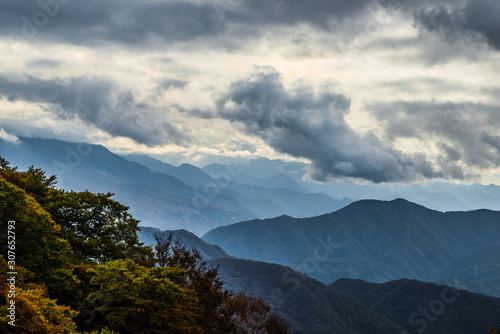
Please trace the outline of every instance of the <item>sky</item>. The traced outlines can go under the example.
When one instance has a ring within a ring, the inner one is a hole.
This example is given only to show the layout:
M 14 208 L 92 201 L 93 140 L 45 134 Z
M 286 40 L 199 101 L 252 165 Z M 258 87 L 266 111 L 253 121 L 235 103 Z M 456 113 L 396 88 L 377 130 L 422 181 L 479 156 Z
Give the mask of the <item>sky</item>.
M 215 161 L 222 162 L 262 157 L 302 161 L 309 164 L 307 178 L 320 182 L 347 180 L 380 184 L 391 183 L 414 183 L 441 180 L 500 184 L 500 0 L 213 0 L 142 0 L 51 0 L 29 1 L 0 0 L 0 139 L 15 142 L 21 137 L 52 138 L 75 142 L 83 141 L 103 145 L 117 153 L 146 153 L 175 164 L 187 162 L 202 166 Z

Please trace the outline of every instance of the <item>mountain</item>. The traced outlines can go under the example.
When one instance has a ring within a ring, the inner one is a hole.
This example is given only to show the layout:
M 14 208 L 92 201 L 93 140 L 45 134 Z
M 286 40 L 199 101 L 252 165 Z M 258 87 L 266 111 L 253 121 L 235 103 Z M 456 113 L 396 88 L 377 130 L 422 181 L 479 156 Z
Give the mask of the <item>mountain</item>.
M 440 334 L 444 333 L 465 334 L 487 333 L 490 326 L 494 328 L 500 328 L 500 299 L 474 293 L 464 290 L 458 290 L 445 286 L 405 279 L 379 284 L 369 283 L 361 280 L 341 279 L 329 286 L 342 293 L 349 295 L 380 315 L 405 328 L 410 334 L 419 333 Z
M 285 214 L 301 217 L 314 216 L 338 209 L 350 203 L 350 200 L 335 200 L 326 194 L 312 193 L 304 189 L 285 175 L 278 175 L 272 178 L 251 177 L 251 185 L 237 183 L 232 179 L 238 175 L 238 170 L 227 168 L 222 172 L 214 173 L 212 177 L 196 166 L 185 164 L 177 167 L 144 155 L 129 155 L 122 157 L 114 154 L 103 146 L 80 143 L 71 143 L 55 140 L 48 140 L 21 138 L 21 142 L 16 144 L 0 141 L 0 155 L 22 170 L 31 165 L 44 169 L 50 175 L 57 174 L 59 187 L 79 191 L 87 189 L 96 192 L 113 192 L 117 200 L 131 207 L 130 212 L 142 222 L 141 226 L 149 226 L 170 230 L 185 229 L 198 235 L 202 235 L 217 226 L 226 225 L 249 219 L 273 217 Z
M 283 214 L 287 214 L 296 217 L 308 217 L 333 211 L 350 204 L 353 200 L 345 199 L 334 199 L 323 193 L 312 193 L 284 174 L 278 174 L 273 176 L 259 177 L 246 175 L 241 171 L 248 169 L 247 165 L 238 164 L 230 165 L 213 164 L 201 169 L 193 165 L 183 164 L 177 167 L 145 155 L 124 155 L 127 159 L 144 165 L 153 171 L 170 175 L 194 187 L 199 192 L 198 199 L 205 201 L 215 196 L 223 203 L 230 205 L 225 199 L 234 199 L 257 217 L 275 217 Z M 256 170 L 252 169 L 253 176 Z M 256 159 L 262 161 L 268 159 Z
M 319 282 L 289 268 L 274 264 L 238 259 L 225 258 L 212 261 L 212 263 L 219 266 L 220 277 L 224 280 L 226 288 L 236 292 L 244 291 L 252 296 L 266 300 L 271 306 L 274 311 L 290 321 L 294 329 L 305 334 L 369 334 L 402 333 L 404 329 L 372 311 L 359 302 L 332 289 Z
M 282 173 L 283 171 L 277 167 L 275 168 L 270 167 L 275 165 L 266 159 L 257 159 L 253 163 L 236 165 L 230 167 L 235 172 L 231 173 L 233 183 L 234 182 L 245 185 L 288 189 L 299 192 L 311 192 L 287 175 Z M 203 171 L 212 176 L 214 179 L 223 174 L 228 170 L 228 166 L 221 164 L 214 163 L 204 167 Z M 268 161 L 270 166 L 265 168 L 265 161 Z
M 289 320 L 295 329 L 303 333 L 333 333 L 348 334 L 400 332 L 401 328 L 371 311 L 357 301 L 338 292 L 313 279 L 284 266 L 229 257 L 220 247 L 208 244 L 195 235 L 185 230 L 169 231 L 161 231 L 155 228 L 143 227 L 138 234 L 141 241 L 148 245 L 154 244 L 154 233 L 171 233 L 174 239 L 180 241 L 187 249 L 196 248 L 204 258 L 219 267 L 219 276 L 223 279 L 225 287 L 234 292 L 245 292 L 253 297 L 262 298 L 272 306 L 272 310 Z
M 500 297 L 500 242 L 496 244 L 486 247 L 446 266 L 426 278 L 426 281 L 432 281 L 453 286 L 475 292 L 493 296 Z
M 123 155 L 127 159 L 141 164 L 156 172 L 168 174 L 198 189 L 201 193 L 220 194 L 235 199 L 249 211 L 255 213 L 255 217 L 274 217 L 286 214 L 296 217 L 308 217 L 333 211 L 350 204 L 353 200 L 345 199 L 334 199 L 323 193 L 312 193 L 284 174 L 261 177 L 251 176 L 243 172 L 245 165 L 236 164 L 229 166 L 218 164 L 212 164 L 201 169 L 192 165 L 184 164 L 177 167 L 145 155 Z M 265 159 L 258 159 L 262 164 Z M 253 175 L 255 175 L 255 171 L 252 167 Z M 274 171 L 279 172 L 279 168 Z
M 211 245 L 205 242 L 201 239 L 192 233 L 185 230 L 181 230 L 163 231 L 159 229 L 150 227 L 142 227 L 138 234 L 140 241 L 147 245 L 153 245 L 156 243 L 154 237 L 155 233 L 172 234 L 173 239 L 180 241 L 182 245 L 188 249 L 194 248 L 202 255 L 205 260 L 211 260 L 228 257 L 228 255 L 219 246 Z
M 284 175 L 309 192 L 326 194 L 336 200 L 347 198 L 353 201 L 361 199 L 369 199 L 390 200 L 398 198 L 403 198 L 438 211 L 460 211 L 480 209 L 500 210 L 500 187 L 495 185 L 489 185 L 461 183 L 441 181 L 433 181 L 422 184 L 358 184 L 352 181 L 340 181 L 328 183 L 312 182 L 306 175 L 308 165 L 300 162 L 292 162 L 281 160 L 272 160 L 264 158 L 258 158 L 248 161 L 230 165 L 226 165 L 214 163 L 202 168 L 206 172 L 216 173 L 229 168 L 236 171 L 239 184 L 257 185 L 251 182 L 252 178 L 266 178 L 272 181 L 276 177 Z
M 353 203 L 333 213 L 311 218 L 298 219 L 287 216 L 263 220 L 252 220 L 214 229 L 203 236 L 203 240 L 209 243 L 221 246 L 228 254 L 236 257 L 275 263 L 289 266 L 323 282 L 330 283 L 340 278 L 359 278 L 374 282 L 383 282 L 403 278 L 409 278 L 423 280 L 447 265 L 483 249 L 498 242 L 500 235 L 500 212 L 485 210 L 465 212 L 444 212 L 434 211 L 402 199 L 390 201 L 366 200 Z
M 0 155 L 22 170 L 32 165 L 45 170 L 49 175 L 56 174 L 59 188 L 81 191 L 86 189 L 96 192 L 113 192 L 117 200 L 130 207 L 130 212 L 141 221 L 143 226 L 151 226 L 163 229 L 186 229 L 200 235 L 215 227 L 261 216 L 250 211 L 235 199 L 222 194 L 201 203 L 195 201 L 200 195 L 200 191 L 174 177 L 167 174 L 153 172 L 145 166 L 127 160 L 114 154 L 103 146 L 80 143 L 70 143 L 57 140 L 49 140 L 21 138 L 21 142 L 17 144 L 0 141 Z
M 136 154 L 131 154 L 121 156 L 130 161 L 136 162 L 148 168 L 153 172 L 166 174 L 174 177 L 193 187 L 201 187 L 214 181 L 214 180 L 201 169 L 195 166 L 188 164 L 183 164 L 177 167 L 146 155 Z

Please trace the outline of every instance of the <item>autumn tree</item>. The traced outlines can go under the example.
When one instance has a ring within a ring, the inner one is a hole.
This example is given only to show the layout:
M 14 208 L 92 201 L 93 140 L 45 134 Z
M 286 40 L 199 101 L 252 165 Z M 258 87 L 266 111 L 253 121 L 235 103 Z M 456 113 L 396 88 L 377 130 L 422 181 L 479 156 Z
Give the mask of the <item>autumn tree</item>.
M 254 334 L 266 333 L 273 334 L 285 334 L 290 333 L 290 327 L 288 323 L 271 311 L 270 306 L 261 299 L 252 298 L 243 293 L 235 295 L 224 288 L 223 283 L 218 274 L 218 267 L 214 267 L 204 260 L 196 249 L 187 250 L 179 240 L 173 240 L 172 233 L 157 233 L 155 236 L 156 244 L 155 248 L 156 264 L 162 266 L 182 268 L 185 273 L 185 279 L 179 283 L 196 291 L 199 300 L 198 315 L 198 323 L 203 329 L 203 333 Z
M 16 280 L 15 299 L 8 298 L 9 284 L 7 284 L 7 266 L 7 262 L 0 254 L 0 263 L 1 267 L 0 278 L 0 315 L 1 321 L 0 328 L 0 332 L 5 333 L 12 329 L 7 322 L 11 320 L 7 316 L 7 303 L 11 300 L 15 300 L 15 327 L 18 333 L 50 334 L 69 333 L 76 333 L 76 325 L 73 320 L 77 313 L 69 307 L 57 304 L 56 300 L 49 297 L 48 291 L 44 284 L 40 284 L 29 282 L 35 275 L 22 267 L 17 266 L 14 270 L 17 274 L 15 276 Z
M 287 334 L 291 332 L 290 326 L 286 321 L 279 317 L 276 313 L 272 312 L 270 306 L 264 300 L 251 297 L 242 293 L 240 293 L 229 298 L 227 307 L 233 312 L 233 320 L 235 323 L 239 333 L 266 334 Z
M 226 302 L 230 298 L 231 293 L 223 288 L 223 282 L 218 275 L 218 268 L 211 266 L 202 257 L 196 249 L 189 250 L 185 248 L 179 240 L 174 240 L 172 233 L 155 233 L 155 239 L 156 243 L 155 248 L 156 265 L 167 267 L 177 267 L 183 269 L 185 273 L 185 278 L 177 283 L 183 285 L 196 291 L 199 302 L 198 313 L 198 324 L 204 329 L 204 333 L 232 333 L 236 330 L 232 320 L 232 311 L 227 308 Z

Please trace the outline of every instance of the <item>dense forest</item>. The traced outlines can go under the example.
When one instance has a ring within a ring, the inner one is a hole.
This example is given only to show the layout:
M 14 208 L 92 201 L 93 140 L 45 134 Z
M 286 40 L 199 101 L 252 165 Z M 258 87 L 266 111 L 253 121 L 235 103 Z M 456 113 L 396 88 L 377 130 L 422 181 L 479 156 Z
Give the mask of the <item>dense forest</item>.
M 43 170 L 31 167 L 26 171 L 19 171 L 0 156 L 0 218 L 2 229 L 0 244 L 6 246 L 1 255 L 0 290 L 1 321 L 0 332 L 39 333 L 206 333 L 291 333 L 289 324 L 270 310 L 270 306 L 263 301 L 241 293 L 235 294 L 225 289 L 217 268 L 209 265 L 195 249 L 188 250 L 170 235 L 157 234 L 155 248 L 142 245 L 138 240 L 139 222 L 130 215 L 127 207 L 114 200 L 113 194 L 68 191 L 56 188 L 56 176 L 47 176 Z

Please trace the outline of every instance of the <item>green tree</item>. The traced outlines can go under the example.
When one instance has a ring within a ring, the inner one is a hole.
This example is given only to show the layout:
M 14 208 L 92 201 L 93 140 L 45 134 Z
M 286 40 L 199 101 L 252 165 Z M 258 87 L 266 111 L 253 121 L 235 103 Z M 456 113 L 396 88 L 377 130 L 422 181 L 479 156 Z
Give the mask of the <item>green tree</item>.
M 69 242 L 60 237 L 60 227 L 51 219 L 50 215 L 32 197 L 27 195 L 25 191 L 10 183 L 0 176 L 0 223 L 2 231 L 7 231 L 9 221 L 15 222 L 11 231 L 11 243 L 15 236 L 15 243 L 9 250 L 15 253 L 16 264 L 21 265 L 36 274 L 34 281 L 40 283 L 45 283 L 49 290 L 51 297 L 63 300 L 67 297 L 71 298 L 74 294 L 73 288 L 76 280 L 69 265 L 73 257 Z M 7 245 L 9 237 L 7 233 L 0 233 L 0 244 Z M 7 253 L 7 248 L 3 251 Z
M 69 241 L 76 257 L 74 262 L 78 263 L 92 261 L 104 262 L 110 260 L 133 258 L 140 263 L 152 265 L 152 251 L 150 247 L 145 247 L 140 243 L 137 235 L 139 221 L 133 218 L 128 212 L 129 208 L 112 199 L 113 194 L 95 194 L 89 191 L 78 192 L 55 189 L 56 176 L 46 176 L 45 172 L 32 166 L 25 172 L 18 171 L 16 167 L 11 167 L 8 161 L 0 156 L 0 174 L 8 182 L 22 189 L 37 202 L 50 214 L 52 219 L 59 225 L 62 238 Z
M 108 327 L 123 334 L 132 333 L 202 333 L 202 328 L 196 324 L 197 312 L 196 314 L 197 304 L 196 292 L 191 289 L 179 286 L 176 282 L 183 281 L 184 271 L 180 268 L 146 267 L 137 264 L 130 260 L 115 260 L 96 267 L 91 283 L 97 286 L 96 292 L 90 294 L 86 301 L 77 321 L 86 331 Z
M 56 176 L 52 176 L 48 177 L 44 171 L 33 166 L 30 166 L 27 171 L 21 172 L 17 170 L 17 167 L 11 167 L 9 162 L 0 156 L 0 175 L 10 183 L 15 185 L 22 189 L 29 195 L 33 197 L 36 201 L 42 205 L 44 205 L 45 200 L 49 197 L 50 192 L 53 191 L 56 183 Z
M 0 221 L 5 232 L 10 224 L 15 239 L 16 263 L 26 267 L 16 267 L 20 274 L 18 295 L 20 316 L 26 319 L 22 331 L 28 333 L 72 333 L 76 330 L 73 318 L 78 307 L 79 313 L 75 320 L 80 330 L 91 330 L 93 334 L 130 333 L 223 333 L 227 334 L 262 333 L 289 333 L 287 324 L 271 311 L 265 302 L 242 294 L 235 296 L 224 288 L 216 267 L 209 265 L 195 249 L 189 251 L 178 241 L 173 240 L 172 235 L 160 234 L 155 236 L 157 243 L 154 254 L 150 247 L 143 247 L 138 238 L 138 222 L 128 212 L 128 208 L 112 199 L 112 194 L 95 194 L 88 191 L 80 192 L 66 191 L 55 188 L 55 176 L 47 177 L 42 170 L 31 167 L 25 172 L 20 172 L 0 156 Z M 0 275 L 0 306 L 5 305 L 6 263 L 0 258 L 3 266 Z M 8 244 L 8 234 L 0 234 L 1 244 Z
M 109 328 L 105 328 L 101 330 L 95 330 L 91 332 L 84 332 L 84 334 L 119 334 L 115 332 L 108 329 Z
M 77 192 L 53 191 L 46 202 L 46 208 L 53 218 L 61 227 L 62 237 L 69 242 L 80 261 L 90 261 L 105 262 L 111 260 L 130 258 L 135 258 L 139 261 L 147 262 L 151 255 L 151 248 L 143 247 L 138 238 L 137 233 L 139 229 L 139 221 L 133 218 L 128 212 L 129 208 L 112 199 L 113 194 L 95 194 L 89 191 Z

